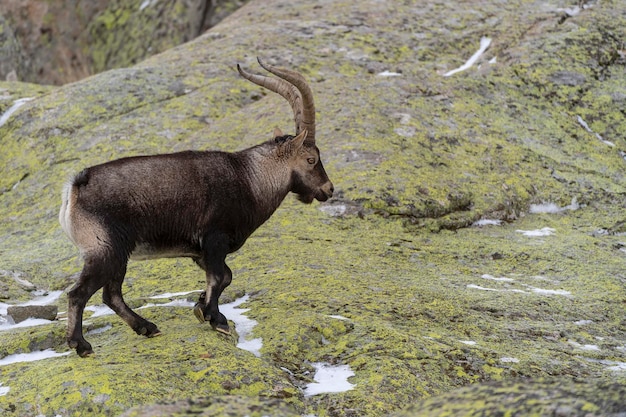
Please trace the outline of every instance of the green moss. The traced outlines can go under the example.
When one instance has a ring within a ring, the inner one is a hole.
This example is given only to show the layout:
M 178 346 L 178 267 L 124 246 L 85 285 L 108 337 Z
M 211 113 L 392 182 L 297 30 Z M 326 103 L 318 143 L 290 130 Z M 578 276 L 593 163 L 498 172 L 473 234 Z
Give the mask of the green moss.
M 164 335 L 150 340 L 136 335 L 116 316 L 86 318 L 86 331 L 110 324 L 109 331 L 89 336 L 97 355 L 84 361 L 75 355 L 0 368 L 0 382 L 12 388 L 0 401 L 1 411 L 14 414 L 117 415 L 138 404 L 173 403 L 177 410 L 220 414 L 232 404 L 277 415 L 381 415 L 418 403 L 406 413 L 509 412 L 496 402 L 516 392 L 525 416 L 540 413 L 534 394 L 549 388 L 517 382 L 551 377 L 581 398 L 574 410 L 603 408 L 602 385 L 578 385 L 574 380 L 612 381 L 619 393 L 626 381 L 610 364 L 625 362 L 623 331 L 623 260 L 618 226 L 623 218 L 623 106 L 615 92 L 623 91 L 623 64 L 606 60 L 614 46 L 601 27 L 614 32 L 624 24 L 610 6 L 595 5 L 570 21 L 558 25 L 558 16 L 515 2 L 471 14 L 432 4 L 422 6 L 420 18 L 403 19 L 414 12 L 376 3 L 374 12 L 363 15 L 364 7 L 338 2 L 319 6 L 291 4 L 275 10 L 249 5 L 256 13 L 240 13 L 204 37 L 129 68 L 109 72 L 47 92 L 18 111 L 1 130 L 3 140 L 0 211 L 0 250 L 4 269 L 19 271 L 39 288 L 64 289 L 72 285 L 82 265 L 56 222 L 60 191 L 66 178 L 84 167 L 119 157 L 187 149 L 241 149 L 268 139 L 274 126 L 292 130 L 291 108 L 282 99 L 238 78 L 233 66 L 237 61 L 259 73 L 251 52 L 304 72 L 311 81 L 318 112 L 318 145 L 337 191 L 331 205 L 345 205 L 347 214 L 335 218 L 291 198 L 228 261 L 235 276 L 222 301 L 250 293 L 247 315 L 258 321 L 253 336 L 264 339 L 261 359 L 235 347 L 235 337 L 225 337 L 196 322 L 190 309 L 155 307 L 139 311 L 158 325 Z M 190 260 L 131 261 L 124 287 L 125 300 L 136 309 L 155 294 L 203 289 L 205 276 Z M 301 388 L 312 380 L 313 362 L 348 364 L 355 373 L 352 391 L 304 398 Z M 47 348 L 64 350 L 64 322 L 3 335 L 2 355 Z M 497 64 L 486 63 L 450 77 L 441 76 L 475 51 L 479 37 L 487 33 L 495 39 L 485 58 L 497 57 Z M 583 208 L 552 215 L 528 215 L 529 204 L 547 202 L 568 205 L 575 196 Z M 531 239 L 516 231 L 554 227 L 555 235 Z M 10 300 L 27 301 L 31 296 L 13 283 L 6 283 Z M 612 149 L 579 125 L 579 114 L 596 133 L 618 145 Z M 467 227 L 480 218 L 504 220 L 503 226 Z M 270 46 L 290 45 L 290 54 L 263 52 Z M 303 23 L 276 27 L 275 21 L 292 21 L 296 8 Z M 401 77 L 377 77 L 384 70 L 402 70 Z M 47 381 L 35 390 L 32 380 Z M 344 22 L 362 22 L 349 28 Z M 90 303 L 100 303 L 100 293 Z

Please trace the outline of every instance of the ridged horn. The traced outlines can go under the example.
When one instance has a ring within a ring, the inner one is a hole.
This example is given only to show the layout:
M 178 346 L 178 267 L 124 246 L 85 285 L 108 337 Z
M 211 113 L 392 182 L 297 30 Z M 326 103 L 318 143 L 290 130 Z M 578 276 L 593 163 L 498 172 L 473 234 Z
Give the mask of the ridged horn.
M 266 88 L 280 95 L 288 101 L 292 108 L 294 115 L 294 119 L 296 131 L 296 135 L 306 129 L 307 135 L 305 142 L 311 145 L 315 145 L 315 107 L 311 90 L 303 76 L 297 72 L 282 68 L 275 67 L 264 63 L 259 57 L 257 59 L 262 68 L 275 75 L 280 78 L 275 78 L 249 73 L 241 68 L 239 64 L 237 66 L 238 71 L 242 77 L 256 84 Z

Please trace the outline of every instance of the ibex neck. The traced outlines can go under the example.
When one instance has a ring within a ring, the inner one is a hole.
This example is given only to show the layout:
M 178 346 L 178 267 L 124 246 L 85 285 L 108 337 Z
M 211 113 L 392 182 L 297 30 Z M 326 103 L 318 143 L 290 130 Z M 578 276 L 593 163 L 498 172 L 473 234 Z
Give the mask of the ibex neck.
M 291 170 L 286 161 L 278 158 L 273 153 L 271 149 L 263 145 L 259 145 L 245 150 L 239 153 L 244 159 L 251 192 L 260 209 L 269 217 L 279 206 L 289 192 L 291 185 Z

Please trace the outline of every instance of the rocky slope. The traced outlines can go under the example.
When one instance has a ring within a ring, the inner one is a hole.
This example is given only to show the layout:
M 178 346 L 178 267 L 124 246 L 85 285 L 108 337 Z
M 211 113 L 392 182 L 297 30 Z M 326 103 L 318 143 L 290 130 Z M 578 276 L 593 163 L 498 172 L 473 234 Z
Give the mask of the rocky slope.
M 318 142 L 338 196 L 324 205 L 304 206 L 290 198 L 229 262 L 235 277 L 222 302 L 249 294 L 247 315 L 257 321 L 253 336 L 263 339 L 260 358 L 236 347 L 236 341 L 197 323 L 188 307 L 150 307 L 141 311 L 164 332 L 154 340 L 137 337 L 117 316 L 94 317 L 86 324 L 97 355 L 89 359 L 67 356 L 0 367 L 0 384 L 11 389 L 0 397 L 0 410 L 9 415 L 173 415 L 191 412 L 207 415 L 426 415 L 462 410 L 468 415 L 530 414 L 613 415 L 626 411 L 622 400 L 626 383 L 626 276 L 624 272 L 624 169 L 626 97 L 625 8 L 619 1 L 586 2 L 578 7 L 561 1 L 465 2 L 312 2 L 273 0 L 251 2 L 199 38 L 128 68 L 109 71 L 60 88 L 2 82 L 0 111 L 6 112 L 18 98 L 31 97 L 0 126 L 3 151 L 0 155 L 0 250 L 3 299 L 24 303 L 33 295 L 12 278 L 16 274 L 44 291 L 65 290 L 81 269 L 74 249 L 62 233 L 56 220 L 61 187 L 68 176 L 86 166 L 123 156 L 189 149 L 240 149 L 268 138 L 274 127 L 292 128 L 290 109 L 284 101 L 237 77 L 236 62 L 256 71 L 255 55 L 304 73 L 314 90 L 318 113 Z M 201 289 L 203 276 L 189 260 L 130 263 L 124 295 L 134 308 L 153 302 L 150 296 Z M 63 322 L 3 332 L 0 356 L 47 349 L 65 352 Z M 302 389 L 312 378 L 316 361 L 351 366 L 353 390 L 305 397 Z M 455 73 L 479 48 L 483 37 L 492 41 L 471 67 Z

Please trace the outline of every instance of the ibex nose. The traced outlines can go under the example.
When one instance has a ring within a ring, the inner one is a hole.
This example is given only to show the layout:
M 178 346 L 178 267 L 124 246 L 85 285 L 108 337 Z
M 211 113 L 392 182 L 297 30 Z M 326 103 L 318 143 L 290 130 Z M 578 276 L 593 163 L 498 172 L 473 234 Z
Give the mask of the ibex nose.
M 334 185 L 330 182 L 329 181 L 329 186 L 327 190 L 325 190 L 327 196 L 330 198 L 333 196 L 334 190 Z

